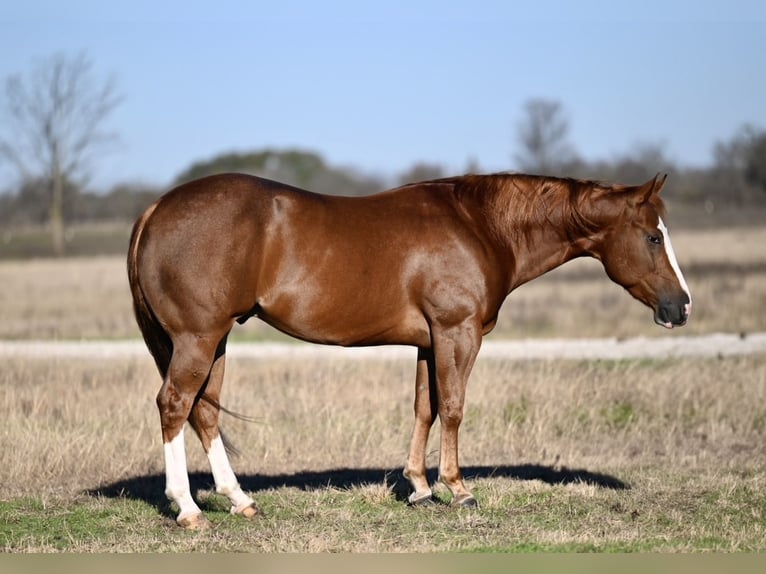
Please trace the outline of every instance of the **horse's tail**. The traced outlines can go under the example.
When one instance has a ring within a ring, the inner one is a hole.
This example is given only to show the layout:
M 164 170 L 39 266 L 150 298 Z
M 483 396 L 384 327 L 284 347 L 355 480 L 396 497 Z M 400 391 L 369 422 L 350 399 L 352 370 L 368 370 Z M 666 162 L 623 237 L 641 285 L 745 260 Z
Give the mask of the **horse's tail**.
M 156 317 L 144 295 L 138 274 L 138 265 L 139 247 L 145 225 L 156 207 L 156 203 L 148 208 L 135 223 L 131 235 L 127 260 L 127 272 L 132 296 L 135 317 L 145 342 L 154 360 L 163 379 L 165 378 L 173 352 L 173 345 L 170 338 Z

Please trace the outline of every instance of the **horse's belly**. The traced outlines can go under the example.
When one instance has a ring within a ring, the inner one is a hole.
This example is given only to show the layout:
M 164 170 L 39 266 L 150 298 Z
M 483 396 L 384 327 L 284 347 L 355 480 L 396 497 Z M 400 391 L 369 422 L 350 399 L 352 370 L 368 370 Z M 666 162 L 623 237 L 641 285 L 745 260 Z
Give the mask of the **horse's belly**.
M 385 313 L 376 313 L 370 309 L 362 310 L 341 306 L 333 310 L 301 309 L 294 306 L 288 311 L 280 313 L 278 309 L 263 309 L 256 315 L 267 323 L 291 336 L 310 342 L 347 346 L 360 346 L 394 344 L 426 347 L 430 346 L 430 336 L 427 322 L 421 313 L 411 307 Z

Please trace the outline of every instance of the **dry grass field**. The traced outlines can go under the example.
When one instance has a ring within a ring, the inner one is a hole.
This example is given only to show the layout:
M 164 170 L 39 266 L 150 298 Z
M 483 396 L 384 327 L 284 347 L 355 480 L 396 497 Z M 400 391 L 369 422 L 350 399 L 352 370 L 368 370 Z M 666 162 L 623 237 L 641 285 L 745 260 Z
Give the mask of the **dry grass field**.
M 411 429 L 414 365 L 400 360 L 229 360 L 223 403 L 258 420 L 255 424 L 225 417 L 222 425 L 242 454 L 232 461 L 244 488 L 253 493 L 265 516 L 249 522 L 228 515 L 226 500 L 212 492 L 207 460 L 192 433 L 187 434 L 193 487 L 215 528 L 193 534 L 176 528 L 165 496 L 159 421 L 153 401 L 160 381 L 149 355 L 138 359 L 7 358 L 0 373 L 0 550 L 8 552 L 155 552 L 198 551 L 309 552 L 436 552 L 615 551 L 619 552 L 766 551 L 766 356 L 611 361 L 543 360 L 517 362 L 480 356 L 470 382 L 461 437 L 461 463 L 481 508 L 472 511 L 451 509 L 447 491 L 436 489 L 440 502 L 428 508 L 408 508 L 401 472 Z M 119 339 L 136 337 L 122 258 L 105 258 L 0 262 L 0 339 Z M 517 290 L 507 302 L 493 337 L 618 337 L 668 335 L 652 324 L 651 313 L 611 283 L 593 261 L 576 261 Z M 766 331 L 766 229 L 748 229 L 678 233 L 673 242 L 696 301 L 691 323 L 680 334 Z M 235 338 L 251 340 L 278 336 L 254 322 L 236 330 Z M 438 422 L 429 449 L 429 468 L 437 466 Z
M 463 470 L 481 505 L 473 511 L 451 509 L 446 490 L 436 490 L 443 503 L 424 509 L 406 507 L 406 486 L 400 475 L 411 427 L 411 394 L 414 365 L 399 361 L 231 361 L 223 400 L 231 407 L 259 418 L 257 424 L 226 418 L 223 426 L 242 453 L 233 461 L 245 489 L 253 492 L 265 515 L 251 522 L 227 515 L 227 500 L 213 493 L 207 462 L 195 438 L 188 447 L 193 485 L 215 527 L 206 533 L 188 533 L 176 528 L 163 492 L 162 450 L 153 398 L 159 383 L 150 360 L 9 360 L 0 376 L 3 390 L 0 465 L 0 549 L 7 551 L 171 551 L 344 552 L 519 551 L 766 551 L 766 356 L 663 361 L 479 361 L 471 383 L 461 438 Z M 429 449 L 429 467 L 436 467 L 438 422 Z

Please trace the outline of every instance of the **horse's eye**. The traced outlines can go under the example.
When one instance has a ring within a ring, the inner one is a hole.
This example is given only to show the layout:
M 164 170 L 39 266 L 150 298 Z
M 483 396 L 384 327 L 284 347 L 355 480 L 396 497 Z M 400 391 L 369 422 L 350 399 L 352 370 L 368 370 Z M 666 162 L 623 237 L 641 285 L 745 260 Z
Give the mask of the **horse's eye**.
M 662 244 L 662 237 L 658 235 L 651 235 L 651 234 L 647 236 L 647 239 L 651 244 L 658 245 Z

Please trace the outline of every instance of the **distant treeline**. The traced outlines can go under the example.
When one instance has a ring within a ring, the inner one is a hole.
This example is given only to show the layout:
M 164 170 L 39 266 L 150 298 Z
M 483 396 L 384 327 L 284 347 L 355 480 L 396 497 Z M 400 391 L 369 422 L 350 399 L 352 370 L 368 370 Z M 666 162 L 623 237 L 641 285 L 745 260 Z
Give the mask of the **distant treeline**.
M 660 146 L 645 146 L 628 155 L 609 161 L 589 162 L 573 156 L 545 170 L 549 174 L 632 184 L 640 183 L 660 172 L 669 173 L 669 178 L 664 193 L 668 202 L 693 207 L 694 211 L 711 215 L 719 211 L 740 211 L 766 206 L 766 133 L 746 128 L 729 142 L 716 144 L 714 165 L 704 168 L 689 168 L 679 167 L 666 158 Z M 293 149 L 282 150 L 265 149 L 246 153 L 226 153 L 193 164 L 179 175 L 170 186 L 211 174 L 227 172 L 239 172 L 258 175 L 321 193 L 352 196 L 369 194 L 405 183 L 452 175 L 436 164 L 416 163 L 407 171 L 389 179 L 364 173 L 352 168 L 329 165 L 318 152 Z M 123 183 L 101 192 L 78 188 L 69 182 L 65 187 L 64 216 L 67 224 L 110 221 L 133 221 L 144 209 L 168 189 L 150 185 Z M 0 226 L 43 225 L 48 219 L 48 186 L 43 179 L 26 181 L 19 189 L 0 194 Z M 464 171 L 481 172 L 480 165 L 468 165 Z

